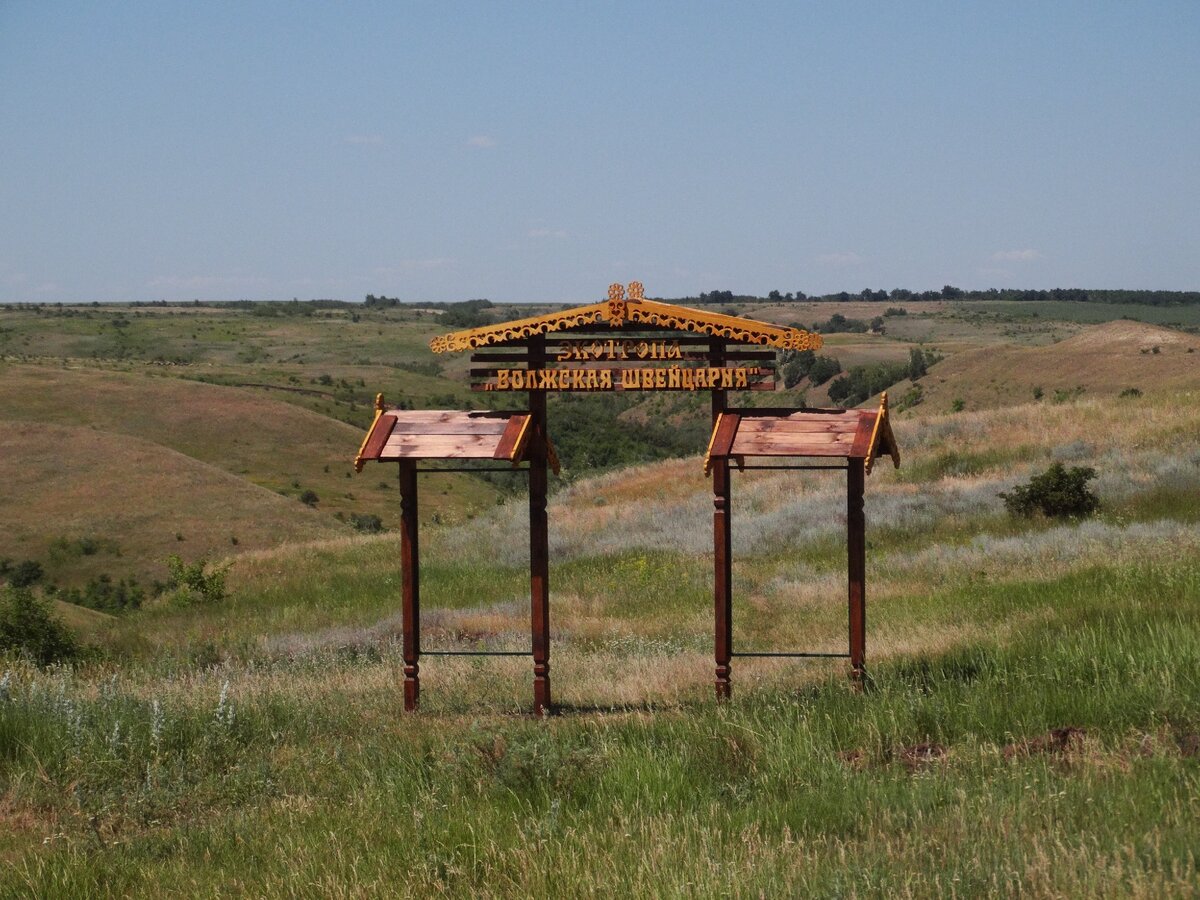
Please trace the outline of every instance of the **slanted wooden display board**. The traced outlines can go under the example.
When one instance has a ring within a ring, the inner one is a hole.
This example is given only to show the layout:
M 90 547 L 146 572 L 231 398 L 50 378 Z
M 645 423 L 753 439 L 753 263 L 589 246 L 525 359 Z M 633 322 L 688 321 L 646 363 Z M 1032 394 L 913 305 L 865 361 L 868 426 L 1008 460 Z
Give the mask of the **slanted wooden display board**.
M 849 633 L 848 654 L 829 654 L 800 651 L 734 652 L 732 636 L 732 591 L 726 591 L 716 602 L 716 633 L 717 691 L 720 696 L 728 696 L 730 659 L 739 656 L 804 657 L 824 656 L 849 657 L 853 679 L 861 685 L 865 677 L 866 622 L 864 478 L 881 452 L 889 454 L 897 468 L 900 456 L 888 417 L 887 395 L 883 393 L 878 411 L 821 409 L 755 409 L 727 410 L 717 416 L 705 461 L 705 472 L 715 472 L 714 493 L 726 502 L 717 504 L 718 514 L 729 509 L 731 460 L 738 470 L 773 469 L 846 470 L 847 476 L 848 609 Z M 728 570 L 731 560 L 729 513 L 718 527 L 717 564 Z M 817 458 L 824 460 L 822 464 L 755 464 L 753 459 L 774 459 Z M 845 464 L 830 464 L 840 458 Z M 731 572 L 724 575 L 731 582 Z
M 376 397 L 376 415 L 353 464 L 360 473 L 366 460 L 398 461 L 401 502 L 402 623 L 405 682 L 404 688 L 405 710 L 414 711 L 419 704 L 420 596 L 417 475 L 421 471 L 453 472 L 445 467 L 422 471 L 416 466 L 420 460 L 491 460 L 508 462 L 513 469 L 529 461 L 530 497 L 541 496 L 539 508 L 531 502 L 531 531 L 534 542 L 546 542 L 545 495 L 547 463 L 558 473 L 558 464 L 553 448 L 531 412 L 387 410 L 381 394 Z M 549 646 L 548 583 L 535 590 L 532 613 L 535 674 L 542 659 L 539 711 L 549 707 L 547 675 Z M 506 651 L 437 651 L 437 655 L 531 655 Z M 465 471 L 487 471 L 477 467 Z
M 558 469 L 546 427 L 547 392 L 658 391 L 709 391 L 713 428 L 704 464 L 714 483 L 714 650 L 717 697 L 727 698 L 731 690 L 732 597 L 731 467 L 745 468 L 747 457 L 833 457 L 848 462 L 824 467 L 848 471 L 848 516 L 850 653 L 852 672 L 860 683 L 865 673 L 865 525 L 862 502 L 863 478 L 880 450 L 900 461 L 887 417 L 886 396 L 879 410 L 737 409 L 728 405 L 729 392 L 775 390 L 777 351 L 819 350 L 822 338 L 802 330 L 645 299 L 641 283 L 610 285 L 607 301 L 548 314 L 449 334 L 430 341 L 434 352 L 472 350 L 471 386 L 475 391 L 527 394 L 525 410 L 508 412 L 405 411 L 384 409 L 381 401 L 354 464 L 360 472 L 366 460 L 399 462 L 401 487 L 405 709 L 416 710 L 419 696 L 419 559 L 417 551 L 417 460 L 490 460 L 525 466 L 529 479 L 531 625 L 535 712 L 540 716 L 551 709 L 549 642 L 549 561 L 546 504 L 548 468 Z M 526 655 L 508 651 L 438 651 L 446 655 Z M 739 655 L 815 656 L 828 654 L 774 652 Z M 811 465 L 760 465 L 756 468 L 807 468 Z

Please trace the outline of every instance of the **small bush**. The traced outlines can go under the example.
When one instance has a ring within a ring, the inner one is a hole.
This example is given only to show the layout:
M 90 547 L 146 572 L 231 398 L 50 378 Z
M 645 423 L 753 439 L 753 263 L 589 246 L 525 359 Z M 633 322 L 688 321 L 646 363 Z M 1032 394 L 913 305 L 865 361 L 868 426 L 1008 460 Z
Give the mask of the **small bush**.
M 19 563 L 6 565 L 4 575 L 8 580 L 11 586 L 15 588 L 25 588 L 33 585 L 42 579 L 44 572 L 41 564 L 33 560 L 26 560 Z
M 13 651 L 26 653 L 40 666 L 71 659 L 78 654 L 79 648 L 71 632 L 51 610 L 47 602 L 36 597 L 28 589 L 10 588 L 0 591 L 0 652 Z
M 170 577 L 167 587 L 172 592 L 171 597 L 172 602 L 182 605 L 190 605 L 196 603 L 216 603 L 226 598 L 225 577 L 229 567 L 216 567 L 207 573 L 208 562 L 204 558 L 187 565 L 178 555 L 171 555 L 167 561 Z
M 315 491 L 306 488 L 299 496 L 299 500 L 306 505 L 311 507 L 315 507 L 319 501 L 319 498 Z
M 1011 514 L 1030 517 L 1037 513 L 1050 517 L 1062 518 L 1090 516 L 1099 508 L 1099 500 L 1088 486 L 1088 482 L 1096 477 L 1095 468 L 1078 466 L 1067 469 L 1060 463 L 1056 462 L 1045 472 L 1032 478 L 1028 484 L 1014 487 L 1011 492 L 1002 492 L 998 494 Z
M 965 401 L 961 398 L 955 398 L 951 404 L 951 412 L 962 412 L 965 408 Z
M 815 356 L 807 374 L 812 385 L 819 386 L 839 374 L 842 370 L 839 361 L 834 357 Z
M 146 594 L 133 578 L 114 581 L 108 574 L 102 574 L 93 579 L 82 589 L 69 589 L 60 593 L 60 599 L 76 605 L 108 613 L 117 613 L 140 608 Z
M 1138 387 L 1129 387 L 1122 390 L 1119 395 L 1119 398 L 1123 399 L 1136 398 L 1140 397 L 1144 394 Z
M 379 533 L 384 530 L 381 518 L 377 515 L 361 513 L 351 513 L 349 519 L 350 524 L 358 531 L 364 533 Z

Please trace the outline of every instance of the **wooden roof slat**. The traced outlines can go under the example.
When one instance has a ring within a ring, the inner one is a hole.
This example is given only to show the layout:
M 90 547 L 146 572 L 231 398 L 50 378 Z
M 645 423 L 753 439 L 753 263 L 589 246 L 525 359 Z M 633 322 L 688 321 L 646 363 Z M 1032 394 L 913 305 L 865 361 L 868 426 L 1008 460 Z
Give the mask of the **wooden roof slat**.
M 745 433 L 786 433 L 790 434 L 851 433 L 857 432 L 857 422 L 851 423 L 843 420 L 821 421 L 800 421 L 788 419 L 766 419 L 755 417 L 745 417 L 742 422 L 741 430 Z
M 711 459 L 715 457 L 725 457 L 729 455 L 739 427 L 740 417 L 738 413 L 726 411 L 720 413 L 714 427 L 705 457 L 704 466 L 705 474 L 709 473 L 711 466 Z
M 500 435 L 424 433 L 426 434 L 391 434 L 384 447 L 403 446 L 419 446 L 448 445 L 481 446 L 486 445 L 493 449 L 500 439 Z
M 735 446 L 729 451 L 730 455 L 759 452 L 769 455 L 773 452 L 782 453 L 805 447 L 843 446 L 849 455 L 855 437 L 851 434 L 823 434 L 751 433 L 739 432 Z
M 525 414 L 511 416 L 508 421 L 493 454 L 494 459 L 514 460 L 514 465 L 521 459 L 528 440 L 531 416 Z
M 731 439 L 722 435 L 726 412 L 718 419 L 705 460 L 705 473 L 711 469 L 711 459 L 757 457 L 828 457 L 864 460 L 868 473 L 874 460 L 880 453 L 888 453 L 899 466 L 899 451 L 890 427 L 885 392 L 878 410 L 762 409 L 737 409 L 738 423 Z
M 851 456 L 855 458 L 865 458 L 869 455 L 876 417 L 873 413 L 861 413 L 851 452 Z
M 363 460 L 378 459 L 395 423 L 395 417 L 377 412 L 375 418 L 355 460 L 355 470 L 361 472 Z
M 429 435 L 436 434 L 453 435 L 457 434 L 464 435 L 474 434 L 479 435 L 501 435 L 509 426 L 509 419 L 484 419 L 469 421 L 455 421 L 426 423 L 406 421 L 396 421 L 391 434 L 420 434 Z

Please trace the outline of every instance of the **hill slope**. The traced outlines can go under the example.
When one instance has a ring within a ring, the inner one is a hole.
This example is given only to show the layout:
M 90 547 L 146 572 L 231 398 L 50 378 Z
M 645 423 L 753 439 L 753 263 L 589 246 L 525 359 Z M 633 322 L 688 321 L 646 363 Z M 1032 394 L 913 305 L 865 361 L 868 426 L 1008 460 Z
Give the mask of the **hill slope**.
M 5 482 L 0 497 L 0 557 L 40 560 L 49 580 L 72 586 L 102 573 L 118 578 L 134 575 L 144 582 L 165 576 L 164 558 L 173 553 L 192 560 L 346 533 L 349 529 L 319 512 L 170 449 L 137 438 L 100 431 L 93 428 L 0 420 L 0 459 L 4 460 Z M 79 540 L 93 539 L 86 552 Z
M 319 509 L 327 513 L 372 513 L 391 523 L 398 518 L 394 472 L 370 472 L 353 479 L 351 464 L 370 419 L 371 410 L 364 410 L 361 429 L 253 391 L 137 372 L 14 364 L 0 367 L 0 419 L 88 426 L 149 440 L 242 477 L 256 485 L 296 498 L 304 490 L 313 490 L 319 496 Z M 440 476 L 435 489 L 426 492 L 424 513 L 448 519 L 461 518 L 467 511 L 494 503 L 495 491 L 476 479 Z
M 956 399 L 962 399 L 968 409 L 1003 406 L 1029 401 L 1038 387 L 1047 399 L 1053 399 L 1056 392 L 1072 392 L 1081 387 L 1086 396 L 1116 395 L 1130 387 L 1149 394 L 1200 388 L 1200 337 L 1153 325 L 1130 321 L 1115 321 L 1088 328 L 1060 342 L 1042 347 L 999 347 L 962 352 L 936 365 L 921 383 L 927 408 L 942 412 Z M 906 382 L 894 389 L 897 400 L 910 384 Z

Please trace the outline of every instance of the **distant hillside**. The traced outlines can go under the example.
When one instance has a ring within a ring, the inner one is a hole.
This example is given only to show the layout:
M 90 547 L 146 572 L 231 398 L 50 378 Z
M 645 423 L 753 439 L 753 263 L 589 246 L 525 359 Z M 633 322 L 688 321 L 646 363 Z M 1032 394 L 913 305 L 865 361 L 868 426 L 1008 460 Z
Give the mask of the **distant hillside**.
M 959 353 L 934 366 L 920 382 L 923 409 L 943 412 L 959 399 L 967 409 L 999 407 L 1033 400 L 1038 389 L 1046 402 L 1078 394 L 1089 397 L 1115 396 L 1132 387 L 1148 395 L 1200 388 L 1200 336 L 1137 322 L 1115 321 L 1087 328 L 1062 342 L 1040 347 L 996 347 Z M 893 401 L 899 401 L 913 385 L 905 381 L 888 392 Z
M 166 575 L 164 560 L 173 553 L 191 561 L 202 557 L 211 559 L 297 540 L 307 540 L 348 533 L 348 529 L 326 515 L 207 464 L 151 442 L 82 425 L 69 426 L 0 420 L 0 459 L 4 460 L 5 481 L 0 496 L 0 557 L 37 560 L 44 566 L 47 581 L 74 586 L 103 573 L 116 579 L 135 575 L 145 585 Z
M 362 410 L 362 427 L 355 427 L 253 390 L 213 385 L 166 376 L 91 368 L 12 364 L 0 369 L 0 419 L 89 426 L 154 442 L 241 477 L 254 484 L 296 499 L 307 489 L 319 496 L 318 509 L 329 515 L 359 513 L 379 515 L 386 524 L 398 521 L 398 505 L 392 468 L 352 475 L 352 462 L 370 420 L 371 410 Z M 442 519 L 462 518 L 467 511 L 494 504 L 495 490 L 476 479 L 440 476 L 423 504 L 425 515 L 439 514 Z M 295 501 L 291 505 L 299 514 L 305 507 Z

